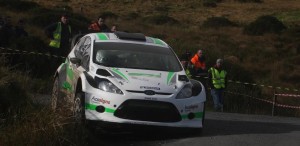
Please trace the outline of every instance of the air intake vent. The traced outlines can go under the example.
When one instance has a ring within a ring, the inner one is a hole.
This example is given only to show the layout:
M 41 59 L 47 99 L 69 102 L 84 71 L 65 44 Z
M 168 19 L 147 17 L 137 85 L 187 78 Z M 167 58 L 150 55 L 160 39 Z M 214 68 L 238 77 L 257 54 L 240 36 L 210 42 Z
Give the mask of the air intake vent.
M 120 39 L 129 40 L 142 41 L 146 41 L 146 38 L 144 34 L 140 33 L 135 33 L 119 32 L 115 32 L 114 34 Z
M 184 81 L 188 82 L 189 80 L 187 76 L 185 75 L 179 75 L 178 78 L 179 81 Z
M 180 114 L 177 109 L 172 103 L 156 101 L 140 100 L 127 100 L 119 106 L 114 115 L 119 118 L 133 120 L 145 121 L 158 122 L 167 122 L 165 123 L 172 122 L 177 122 L 181 121 L 181 117 Z
M 96 72 L 96 74 L 103 76 L 112 76 L 107 70 L 103 69 L 98 69 Z

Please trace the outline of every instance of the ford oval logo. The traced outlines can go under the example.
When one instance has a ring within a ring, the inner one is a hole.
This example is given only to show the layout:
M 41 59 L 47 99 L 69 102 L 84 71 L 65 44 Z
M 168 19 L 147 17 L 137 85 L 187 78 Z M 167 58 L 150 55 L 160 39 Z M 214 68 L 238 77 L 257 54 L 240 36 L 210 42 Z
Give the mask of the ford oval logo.
M 147 95 L 155 95 L 155 91 L 150 90 L 146 90 L 143 92 Z

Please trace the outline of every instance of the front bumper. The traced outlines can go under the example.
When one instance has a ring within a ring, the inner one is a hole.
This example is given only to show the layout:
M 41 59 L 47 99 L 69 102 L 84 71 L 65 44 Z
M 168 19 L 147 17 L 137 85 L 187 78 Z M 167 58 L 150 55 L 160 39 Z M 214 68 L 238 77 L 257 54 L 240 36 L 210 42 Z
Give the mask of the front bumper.
M 105 95 L 101 95 L 101 93 L 98 95 L 94 94 L 86 93 L 85 103 L 85 111 L 86 119 L 96 121 L 101 121 L 117 123 L 133 124 L 146 125 L 163 126 L 176 127 L 180 127 L 201 128 L 204 114 L 204 101 L 200 101 L 198 96 L 185 99 L 175 99 L 171 97 L 167 98 L 150 98 L 146 98 L 142 96 L 138 95 L 130 95 L 131 98 L 117 97 L 119 95 L 108 93 L 104 93 Z M 201 96 L 206 96 L 203 92 Z

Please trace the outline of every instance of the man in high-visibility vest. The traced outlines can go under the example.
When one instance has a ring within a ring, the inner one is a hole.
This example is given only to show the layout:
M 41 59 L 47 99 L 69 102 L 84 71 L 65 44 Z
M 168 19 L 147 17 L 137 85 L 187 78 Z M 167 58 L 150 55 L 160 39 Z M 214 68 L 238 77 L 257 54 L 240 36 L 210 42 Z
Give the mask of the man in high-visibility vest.
M 211 95 L 213 99 L 215 112 L 216 111 L 221 111 L 223 112 L 224 99 L 223 94 L 222 96 L 224 90 L 226 87 L 226 82 L 227 72 L 224 70 L 223 65 L 223 60 L 221 59 L 217 59 L 216 64 L 208 70 L 209 83 L 208 83 L 211 89 Z
M 71 31 L 71 27 L 68 22 L 68 16 L 64 14 L 63 14 L 60 21 L 52 24 L 46 27 L 45 30 L 46 35 L 51 39 L 49 44 L 50 48 L 49 52 L 50 51 L 52 55 L 65 56 L 66 56 L 69 51 L 70 51 L 70 47 Z

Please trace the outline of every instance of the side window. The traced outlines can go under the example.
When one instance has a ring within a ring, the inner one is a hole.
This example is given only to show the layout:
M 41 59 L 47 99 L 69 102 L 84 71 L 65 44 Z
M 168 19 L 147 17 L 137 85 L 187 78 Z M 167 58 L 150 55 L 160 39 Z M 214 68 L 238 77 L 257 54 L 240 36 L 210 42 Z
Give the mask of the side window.
M 81 51 L 84 45 L 85 39 L 88 37 L 84 37 L 80 39 L 76 46 L 75 50 L 74 51 L 76 58 L 82 59 L 82 51 Z
M 81 61 L 82 63 L 83 68 L 86 68 L 84 69 L 89 70 L 89 66 L 91 51 L 91 38 L 89 37 L 88 36 L 85 40 L 84 44 L 83 42 L 83 47 L 81 47 L 82 57 Z

